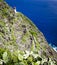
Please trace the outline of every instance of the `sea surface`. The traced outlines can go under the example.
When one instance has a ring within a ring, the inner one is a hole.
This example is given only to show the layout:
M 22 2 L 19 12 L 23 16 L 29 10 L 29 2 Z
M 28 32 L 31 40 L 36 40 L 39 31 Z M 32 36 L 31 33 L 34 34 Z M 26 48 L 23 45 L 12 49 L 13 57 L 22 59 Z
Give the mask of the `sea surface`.
M 57 47 L 57 1 L 55 0 L 6 0 L 7 3 L 12 7 L 16 7 L 17 11 L 21 12 L 32 20 L 35 25 L 41 30 L 39 31 L 42 31 L 45 37 L 49 44 L 50 44 Z

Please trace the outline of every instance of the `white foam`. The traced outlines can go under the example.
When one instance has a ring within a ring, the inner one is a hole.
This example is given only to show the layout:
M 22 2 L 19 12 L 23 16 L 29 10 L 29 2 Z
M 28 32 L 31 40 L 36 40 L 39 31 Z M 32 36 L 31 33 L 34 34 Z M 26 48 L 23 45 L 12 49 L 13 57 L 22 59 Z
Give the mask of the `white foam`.
M 53 49 L 57 52 L 57 47 L 55 45 L 49 44 Z

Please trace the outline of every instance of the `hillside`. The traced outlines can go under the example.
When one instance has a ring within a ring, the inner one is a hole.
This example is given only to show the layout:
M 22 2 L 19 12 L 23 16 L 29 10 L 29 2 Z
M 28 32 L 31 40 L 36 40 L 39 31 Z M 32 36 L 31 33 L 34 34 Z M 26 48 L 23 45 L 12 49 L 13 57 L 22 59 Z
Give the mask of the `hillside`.
M 57 54 L 48 44 L 48 43 L 45 38 L 43 34 L 39 30 L 33 23 L 33 22 L 24 15 L 22 13 L 18 12 L 15 13 L 14 9 L 10 7 L 7 3 L 2 0 L 0 0 L 0 65 L 56 65 L 57 61 Z

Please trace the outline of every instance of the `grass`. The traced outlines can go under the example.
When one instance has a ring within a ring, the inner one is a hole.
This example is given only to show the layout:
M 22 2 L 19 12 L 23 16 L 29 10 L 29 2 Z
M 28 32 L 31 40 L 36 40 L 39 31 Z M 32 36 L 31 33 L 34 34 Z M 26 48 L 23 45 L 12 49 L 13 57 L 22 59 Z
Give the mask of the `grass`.
M 14 28 L 12 26 L 11 33 L 12 40 L 16 41 L 16 38 L 14 34 Z
M 34 31 L 32 30 L 28 31 L 34 36 L 36 36 L 38 34 Z
M 0 26 L 5 27 L 5 22 L 0 20 Z
M 1 32 L 0 31 L 0 36 L 4 37 L 3 36 L 5 35 Z
M 33 39 L 31 47 L 31 51 L 34 51 L 35 49 L 35 44 Z
M 0 0 L 1 3 L 3 0 Z
M 25 35 L 23 35 L 22 40 L 23 43 L 25 43 L 27 38 L 29 37 L 29 35 L 27 31 Z

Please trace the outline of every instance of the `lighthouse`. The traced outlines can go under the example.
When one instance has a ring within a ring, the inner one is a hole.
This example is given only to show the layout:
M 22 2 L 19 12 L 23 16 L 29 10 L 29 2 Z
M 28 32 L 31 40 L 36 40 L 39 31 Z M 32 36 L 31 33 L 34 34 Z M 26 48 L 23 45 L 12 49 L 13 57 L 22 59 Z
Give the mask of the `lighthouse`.
M 17 13 L 16 8 L 15 6 L 14 8 L 13 8 L 15 13 Z

